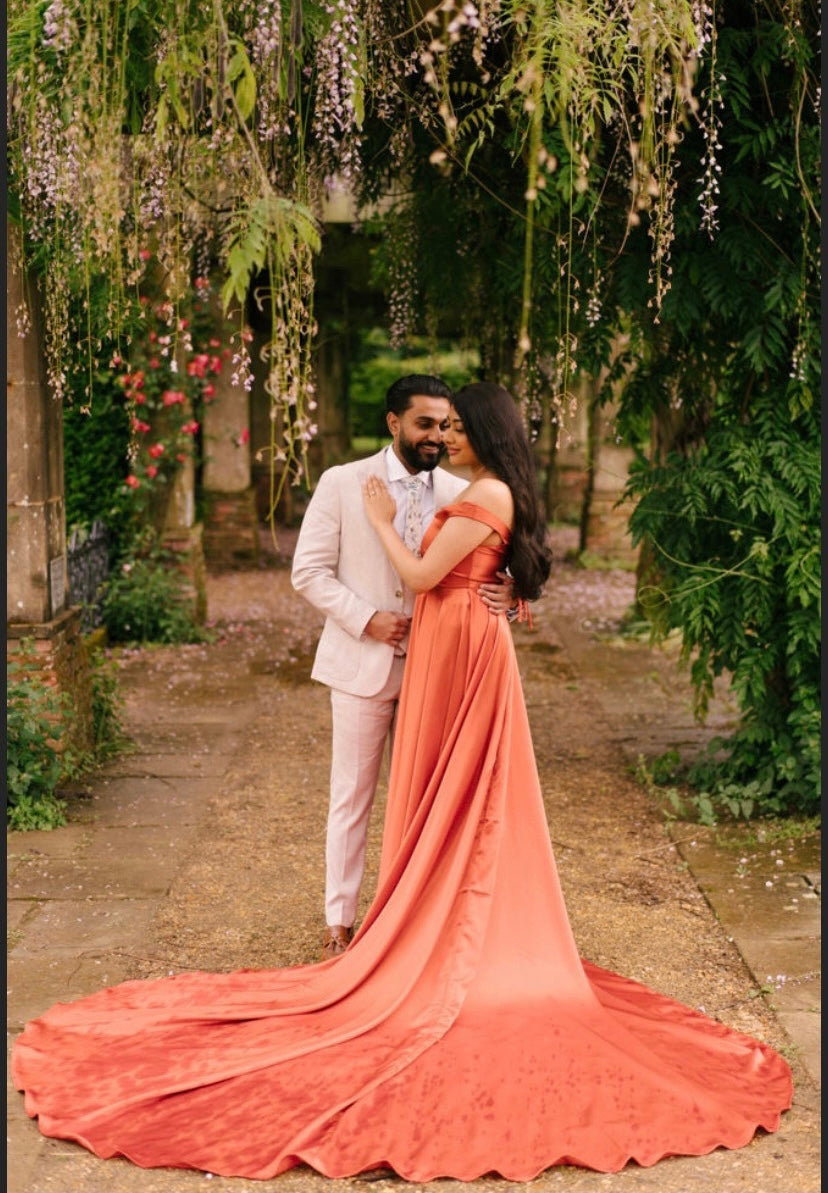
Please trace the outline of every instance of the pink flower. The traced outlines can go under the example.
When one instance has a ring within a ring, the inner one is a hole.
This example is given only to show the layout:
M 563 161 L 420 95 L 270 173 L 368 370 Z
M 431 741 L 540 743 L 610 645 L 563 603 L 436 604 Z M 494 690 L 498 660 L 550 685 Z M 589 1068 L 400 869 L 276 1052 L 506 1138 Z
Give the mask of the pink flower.
M 241 333 L 241 338 L 243 342 L 247 343 L 251 342 L 253 338 L 253 334 L 250 329 L 246 327 Z
M 126 477 L 125 482 L 126 485 L 133 489 L 137 489 L 140 485 L 139 479 L 131 474 Z
M 240 446 L 247 444 L 250 438 L 249 428 L 244 428 L 240 433 L 237 440 L 237 445 Z
M 179 330 L 186 330 L 189 326 L 189 320 L 186 318 L 180 318 L 178 324 Z
M 158 473 L 158 467 L 155 465 L 147 465 L 146 472 L 147 476 L 151 479 L 155 479 Z
M 177 453 L 176 460 L 180 463 L 186 462 L 188 456 L 184 453 Z
M 148 363 L 148 367 L 152 369 L 158 369 L 160 366 L 160 360 L 156 357 L 152 357 Z
M 140 259 L 144 261 L 150 260 L 153 254 L 147 249 L 141 249 L 138 254 Z
M 181 429 L 182 433 L 194 435 L 199 431 L 199 424 L 196 420 L 192 420 L 182 425 Z
M 158 337 L 157 336 L 157 332 L 154 330 L 150 330 L 149 335 L 149 342 L 154 343 Z
M 215 387 L 212 383 L 208 383 L 204 385 L 202 393 L 204 398 L 208 400 L 214 397 L 216 391 Z
M 133 431 L 145 433 L 151 431 L 151 425 L 135 417 L 133 417 L 132 422 Z
M 137 370 L 132 376 L 131 380 L 134 387 L 138 389 L 143 388 L 145 377 L 143 370 Z
M 210 338 L 208 343 L 210 347 L 215 349 L 221 347 L 221 342 L 216 338 Z
M 209 360 L 208 354 L 197 354 L 187 365 L 187 375 L 204 378 Z
M 117 383 L 123 387 L 125 387 L 129 385 L 131 381 L 131 377 L 129 373 L 118 376 Z
M 165 444 L 158 442 L 151 446 L 148 450 L 149 457 L 156 459 L 164 453 L 165 449 Z
M 186 395 L 180 391 L 171 391 L 167 390 L 162 395 L 162 402 L 165 407 L 169 407 L 176 404 L 183 404 L 186 399 Z
M 221 370 L 222 366 L 222 362 L 220 357 L 215 355 L 210 357 L 209 362 L 209 368 L 214 374 L 218 374 Z
M 146 401 L 146 396 L 139 392 L 133 395 L 132 391 L 128 391 L 128 396 L 134 396 L 134 399 L 137 404 L 144 404 Z

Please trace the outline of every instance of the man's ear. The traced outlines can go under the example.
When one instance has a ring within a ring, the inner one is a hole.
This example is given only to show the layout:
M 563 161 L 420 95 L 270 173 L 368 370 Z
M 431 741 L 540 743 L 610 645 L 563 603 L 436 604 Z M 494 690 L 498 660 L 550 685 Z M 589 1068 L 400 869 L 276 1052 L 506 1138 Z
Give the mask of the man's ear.
M 386 415 L 386 423 L 390 434 L 392 438 L 396 438 L 399 428 L 399 417 L 396 413 L 388 411 Z

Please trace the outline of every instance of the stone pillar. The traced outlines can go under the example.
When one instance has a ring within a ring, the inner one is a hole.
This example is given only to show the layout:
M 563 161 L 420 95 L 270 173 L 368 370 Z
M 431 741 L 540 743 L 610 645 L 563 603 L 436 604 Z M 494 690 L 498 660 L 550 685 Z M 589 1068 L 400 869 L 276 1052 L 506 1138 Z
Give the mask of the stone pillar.
M 195 469 L 192 459 L 187 459 L 176 474 L 169 500 L 162 536 L 162 545 L 174 555 L 177 566 L 185 579 L 194 620 L 202 623 L 207 617 L 206 574 L 203 541 L 203 526 L 195 520 Z
M 77 715 L 71 729 L 77 745 L 87 745 L 91 728 L 91 684 L 86 650 L 80 631 L 81 609 L 72 607 L 68 590 L 63 461 L 63 425 L 61 400 L 49 393 L 43 356 L 37 283 L 32 277 L 27 295 L 7 229 L 8 292 L 7 297 L 7 638 L 9 658 L 41 673 L 45 682 L 69 694 Z M 26 297 L 32 327 L 24 338 L 18 335 L 15 314 Z
M 593 486 L 587 522 L 586 549 L 599 557 L 628 566 L 634 565 L 639 551 L 633 547 L 628 521 L 635 502 L 622 499 L 634 453 L 631 449 L 607 440 L 606 434 L 598 447 L 594 471 Z
M 204 463 L 202 481 L 205 506 L 204 551 L 209 565 L 231 567 L 245 561 L 257 561 L 259 551 L 256 500 L 251 471 L 251 395 L 240 385 L 232 386 L 229 374 L 224 370 L 214 378 L 215 392 L 204 408 L 203 421 Z M 216 333 L 224 344 L 228 339 L 227 326 L 217 305 L 215 312 Z

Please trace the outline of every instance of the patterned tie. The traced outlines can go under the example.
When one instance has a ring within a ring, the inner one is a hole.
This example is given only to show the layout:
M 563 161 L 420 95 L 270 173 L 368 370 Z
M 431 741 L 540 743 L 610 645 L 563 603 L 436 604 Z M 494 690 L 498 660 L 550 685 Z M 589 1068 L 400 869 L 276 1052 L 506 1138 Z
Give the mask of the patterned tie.
M 422 483 L 418 477 L 412 477 L 406 481 L 407 497 L 407 504 L 404 534 L 404 545 L 418 556 L 420 556 L 420 546 L 423 534 L 421 501 Z

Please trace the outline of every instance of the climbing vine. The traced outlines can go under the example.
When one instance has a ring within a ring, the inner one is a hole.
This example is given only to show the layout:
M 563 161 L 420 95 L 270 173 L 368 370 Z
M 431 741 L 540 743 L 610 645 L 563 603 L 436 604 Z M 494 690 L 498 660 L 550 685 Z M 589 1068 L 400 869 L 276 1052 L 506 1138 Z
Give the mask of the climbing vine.
M 692 108 L 695 67 L 704 43 L 704 4 L 696 0 L 451 0 L 390 6 L 377 0 L 210 0 L 11 0 L 9 31 L 9 130 L 10 180 L 19 232 L 16 248 L 42 275 L 49 384 L 57 397 L 69 395 L 68 372 L 86 371 L 86 403 L 92 401 L 98 356 L 117 342 L 127 356 L 140 322 L 144 256 L 151 252 L 160 299 L 184 319 L 194 279 L 209 269 L 219 277 L 225 309 L 238 317 L 239 384 L 250 377 L 244 347 L 245 305 L 250 298 L 268 313 L 272 331 L 262 355 L 272 405 L 271 461 L 283 476 L 298 482 L 306 472 L 306 446 L 316 430 L 312 379 L 314 258 L 320 247 L 319 207 L 332 180 L 346 181 L 361 201 L 396 193 L 398 222 L 412 194 L 408 184 L 427 168 L 438 182 L 455 173 L 473 179 L 503 128 L 516 185 L 492 196 L 518 216 L 522 242 L 520 314 L 510 355 L 529 377 L 548 348 L 536 313 L 538 260 L 549 250 L 548 228 L 563 212 L 565 286 L 556 297 L 567 325 L 561 383 L 565 389 L 578 343 L 568 319 L 574 300 L 573 212 L 581 229 L 597 214 L 600 183 L 599 145 L 608 135 L 625 161 L 629 221 L 654 210 L 655 306 L 663 299 L 671 233 L 669 159 L 678 126 Z M 392 268 L 392 318 L 398 339 L 416 307 L 412 292 L 411 236 L 402 236 Z M 69 292 L 85 296 L 101 278 L 108 290 L 104 307 L 66 302 Z

